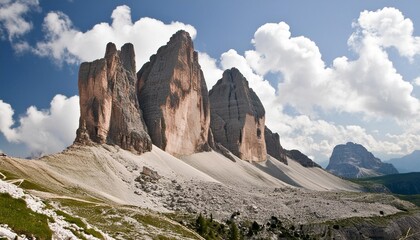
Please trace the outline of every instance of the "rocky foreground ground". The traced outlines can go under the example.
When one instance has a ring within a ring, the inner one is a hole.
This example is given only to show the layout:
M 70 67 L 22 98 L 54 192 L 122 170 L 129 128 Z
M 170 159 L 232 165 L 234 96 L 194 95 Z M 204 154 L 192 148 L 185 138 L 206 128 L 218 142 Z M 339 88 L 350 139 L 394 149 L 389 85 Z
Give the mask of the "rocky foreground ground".
M 174 157 L 154 147 L 151 152 L 139 156 L 116 147 L 104 146 L 74 146 L 62 153 L 31 161 L 2 157 L 0 163 L 0 171 L 14 176 L 38 187 L 30 193 L 81 218 L 113 238 L 126 239 L 130 236 L 143 236 L 147 240 L 158 234 L 180 239 L 198 238 L 188 229 L 200 213 L 221 223 L 229 221 L 242 222 L 256 222 L 263 227 L 273 218 L 278 219 L 287 227 L 300 227 L 308 232 L 322 231 L 316 236 L 320 236 L 329 231 L 334 231 L 331 236 L 345 230 L 345 224 L 339 222 L 355 219 L 362 224 L 365 219 L 375 226 L 375 221 L 380 221 L 385 227 L 389 225 L 391 230 L 381 227 L 382 231 L 393 232 L 400 237 L 417 220 L 414 205 L 387 194 L 378 194 L 338 190 L 340 183 L 337 179 L 337 189 L 322 191 L 299 188 L 283 182 L 260 170 L 261 163 L 235 162 L 215 152 L 201 153 L 182 160 Z M 207 163 L 206 157 L 211 158 L 218 167 L 213 173 L 200 165 L 200 161 Z M 400 227 L 393 218 L 402 215 L 411 217 L 403 221 L 408 228 Z M 289 159 L 289 170 L 293 171 L 294 161 Z M 173 235 L 172 227 L 182 229 Z M 319 183 L 328 180 L 320 178 Z M 340 229 L 332 229 L 336 225 Z M 236 165 L 235 171 L 231 170 Z M 354 186 L 349 183 L 348 187 Z

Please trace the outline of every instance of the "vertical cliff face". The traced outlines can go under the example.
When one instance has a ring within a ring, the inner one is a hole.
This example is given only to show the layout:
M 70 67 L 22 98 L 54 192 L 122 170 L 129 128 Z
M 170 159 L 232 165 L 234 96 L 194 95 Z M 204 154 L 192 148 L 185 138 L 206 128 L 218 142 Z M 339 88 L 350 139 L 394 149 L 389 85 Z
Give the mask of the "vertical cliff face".
M 81 114 L 75 143 L 80 143 L 87 144 L 94 142 L 102 144 L 105 143 L 118 145 L 125 149 L 140 153 L 146 152 L 151 150 L 152 144 L 150 138 L 147 133 L 143 122 L 136 95 L 135 86 L 136 79 L 135 72 L 134 48 L 132 44 L 126 44 L 122 47 L 121 51 L 117 51 L 116 47 L 113 43 L 109 43 L 106 48 L 105 57 L 96 61 L 82 63 L 79 70 L 79 78 L 78 83 L 80 99 L 80 108 Z
M 137 86 L 138 98 L 151 139 L 154 144 L 164 150 L 174 155 L 189 155 L 193 153 L 211 149 L 208 144 L 209 140 L 210 110 L 209 105 L 208 92 L 202 71 L 198 61 L 198 56 L 193 47 L 193 43 L 188 33 L 184 31 L 180 31 L 173 35 L 167 45 L 161 47 L 155 55 L 151 56 L 150 61 L 144 65 L 137 74 L 138 82 Z
M 265 140 L 267 152 L 269 155 L 273 157 L 287 165 L 288 163 L 287 161 L 286 150 L 281 146 L 280 141 L 280 137 L 278 133 L 273 133 L 266 125 L 265 130 Z
M 267 154 L 265 139 L 265 111 L 263 106 L 259 99 L 253 90 L 249 88 L 247 80 L 244 77 L 235 67 L 224 72 L 222 79 L 220 79 L 209 93 L 211 108 L 211 129 L 213 133 L 215 141 L 221 144 L 241 159 L 251 161 L 262 161 L 266 160 Z

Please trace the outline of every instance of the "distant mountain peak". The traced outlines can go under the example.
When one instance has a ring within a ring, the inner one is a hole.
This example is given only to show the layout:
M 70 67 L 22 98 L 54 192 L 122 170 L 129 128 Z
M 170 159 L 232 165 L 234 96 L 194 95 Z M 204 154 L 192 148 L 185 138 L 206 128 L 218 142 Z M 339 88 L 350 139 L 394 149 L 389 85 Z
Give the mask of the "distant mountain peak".
M 397 168 L 399 172 L 403 173 L 414 172 L 420 172 L 420 150 L 414 150 L 413 152 L 405 156 L 398 158 L 390 159 L 388 162 L 392 164 Z
M 392 164 L 384 163 L 378 158 L 377 158 L 363 146 L 363 145 L 351 142 L 348 142 L 345 144 L 336 145 L 331 156 L 329 164 L 326 169 L 331 172 L 339 176 L 350 178 L 355 178 L 372 176 L 376 176 L 399 173 Z

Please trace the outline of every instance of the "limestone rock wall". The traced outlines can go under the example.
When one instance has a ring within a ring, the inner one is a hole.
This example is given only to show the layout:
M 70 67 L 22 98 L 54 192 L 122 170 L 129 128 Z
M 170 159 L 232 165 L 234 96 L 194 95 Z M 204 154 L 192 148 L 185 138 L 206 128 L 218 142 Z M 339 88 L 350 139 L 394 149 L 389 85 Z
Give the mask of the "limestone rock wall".
M 114 43 L 109 43 L 106 48 L 105 57 L 96 61 L 82 63 L 79 70 L 79 78 L 78 82 L 80 101 L 80 108 L 81 114 L 75 143 L 87 144 L 94 142 L 102 144 L 105 143 L 118 145 L 125 149 L 140 153 L 150 151 L 152 146 L 151 140 L 146 131 L 136 96 L 135 85 L 136 81 L 135 72 L 134 48 L 132 44 L 126 44 L 118 51 Z
M 198 56 L 193 47 L 193 43 L 188 33 L 184 31 L 180 31 L 173 35 L 167 45 L 161 47 L 155 55 L 151 56 L 150 61 L 144 65 L 137 74 L 138 81 L 137 85 L 138 99 L 141 108 L 144 114 L 144 119 L 148 129 L 149 134 L 154 144 L 167 152 L 177 156 L 184 155 L 188 155 L 198 152 L 210 150 L 209 141 L 210 110 L 209 105 L 208 92 L 203 74 L 200 66 L 198 62 Z
M 267 154 L 265 139 L 265 111 L 263 106 L 259 99 L 253 90 L 249 88 L 247 81 L 237 68 L 232 68 L 224 72 L 222 79 L 220 79 L 209 93 L 211 112 L 211 128 L 215 141 L 221 144 L 241 159 L 245 160 L 258 162 L 266 160 Z

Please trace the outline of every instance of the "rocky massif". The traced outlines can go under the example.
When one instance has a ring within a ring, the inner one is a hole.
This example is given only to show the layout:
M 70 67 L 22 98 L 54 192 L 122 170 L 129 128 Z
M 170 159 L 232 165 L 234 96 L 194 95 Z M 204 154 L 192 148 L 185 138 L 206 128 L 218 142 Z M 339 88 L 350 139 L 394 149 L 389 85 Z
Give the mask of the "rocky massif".
M 332 154 L 330 158 L 329 164 L 326 169 L 331 172 L 339 176 L 347 178 L 355 178 L 375 176 L 385 175 L 390 174 L 394 174 L 399 173 L 392 164 L 386 163 L 381 162 L 381 160 L 377 158 L 370 152 L 366 148 L 359 144 L 349 142 L 346 144 L 337 145 L 334 149 Z
M 79 70 L 79 76 L 78 83 L 80 99 L 80 108 L 81 114 L 75 143 L 84 144 L 89 144 L 92 142 L 114 144 L 121 146 L 123 149 L 130 150 L 141 153 L 151 150 L 152 144 L 149 136 L 146 131 L 139 108 L 135 87 L 136 80 L 135 71 L 134 48 L 132 44 L 126 44 L 118 51 L 114 43 L 109 43 L 106 48 L 105 57 L 91 62 L 82 63 Z
M 198 62 L 198 56 L 193 47 L 193 43 L 188 33 L 184 31 L 179 31 L 171 37 L 166 46 L 162 46 L 155 55 L 151 56 L 150 61 L 144 65 L 137 74 L 138 81 L 137 86 L 138 99 L 142 110 L 144 114 L 144 119 L 153 143 L 160 148 L 174 155 L 188 155 L 198 152 L 210 150 L 209 143 L 210 111 L 208 93 L 204 77 L 200 66 Z
M 141 153 L 151 150 L 152 144 L 175 156 L 187 156 L 195 153 L 217 149 L 227 156 L 231 153 L 244 160 L 259 162 L 267 160 L 267 153 L 287 165 L 286 151 L 281 146 L 279 136 L 265 126 L 265 111 L 263 105 L 242 74 L 236 68 L 228 69 L 209 93 L 206 84 L 191 37 L 187 32 L 181 30 L 174 34 L 166 45 L 161 47 L 136 74 L 133 44 L 125 44 L 119 52 L 113 43 L 108 43 L 104 58 L 81 64 L 79 72 L 79 82 L 81 117 L 75 143 L 88 145 L 93 142 L 117 145 L 127 150 L 131 150 Z
M 265 139 L 265 110 L 260 100 L 253 90 L 249 88 L 248 83 L 244 76 L 236 68 L 232 68 L 225 71 L 222 78 L 214 86 L 210 91 L 209 95 L 211 106 L 211 129 L 213 133 L 215 142 L 219 142 L 235 155 L 244 160 L 260 162 L 266 160 L 267 154 Z
M 55 220 L 73 219 L 71 226 L 64 229 L 71 236 L 77 233 L 84 239 L 201 239 L 210 237 L 192 232 L 196 230 L 201 234 L 199 216 L 209 217 L 208 229 L 217 227 L 218 238 L 223 239 L 240 229 L 241 239 L 283 239 L 288 237 L 298 239 L 397 239 L 412 231 L 419 232 L 419 214 L 414 205 L 387 194 L 358 193 L 360 186 L 335 176 L 317 167 L 315 163 L 297 150 L 286 151 L 281 147 L 278 134 L 272 132 L 264 125 L 265 111 L 260 101 L 238 69 L 228 69 L 209 94 L 189 35 L 181 30 L 146 63 L 135 76 L 134 47 L 126 43 L 119 52 L 114 44 L 108 44 L 104 58 L 81 65 L 79 75 L 81 116 L 75 144 L 62 152 L 31 161 L 0 155 L 0 185 L 7 187 L 15 183 L 40 198 L 61 216 Z M 367 149 L 362 148 L 361 161 L 356 153 L 343 151 L 338 156 L 351 158 L 355 162 L 365 162 Z M 224 149 L 225 156 L 214 151 L 206 152 L 213 144 L 212 131 L 218 150 Z M 4 237 L 2 230 L 6 222 L 0 222 L 0 239 Z M 51 230 L 56 223 L 45 220 Z M 373 159 L 369 165 L 376 166 L 379 160 Z M 97 238 L 89 235 L 95 230 Z M 54 235 L 52 239 L 65 239 Z M 160 147 L 152 147 L 152 142 Z M 273 155 L 277 160 L 266 155 Z

